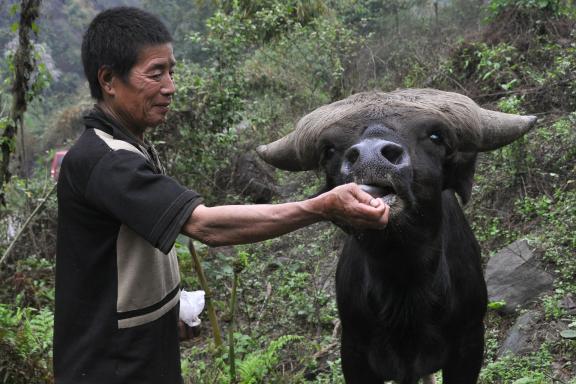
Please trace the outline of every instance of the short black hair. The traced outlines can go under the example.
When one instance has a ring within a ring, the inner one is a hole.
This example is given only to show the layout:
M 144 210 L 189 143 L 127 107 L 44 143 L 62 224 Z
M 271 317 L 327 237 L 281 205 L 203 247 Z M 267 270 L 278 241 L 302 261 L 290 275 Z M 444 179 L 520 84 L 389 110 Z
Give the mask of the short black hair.
M 98 79 L 98 70 L 103 66 L 107 66 L 123 80 L 127 80 L 129 72 L 138 60 L 138 55 L 142 48 L 153 45 L 172 43 L 172 36 L 166 27 L 158 17 L 140 9 L 132 7 L 115 7 L 102 12 L 95 17 L 88 27 L 83 37 L 82 46 L 82 59 L 85 75 L 89 83 L 91 95 L 97 100 L 102 100 L 103 96 Z

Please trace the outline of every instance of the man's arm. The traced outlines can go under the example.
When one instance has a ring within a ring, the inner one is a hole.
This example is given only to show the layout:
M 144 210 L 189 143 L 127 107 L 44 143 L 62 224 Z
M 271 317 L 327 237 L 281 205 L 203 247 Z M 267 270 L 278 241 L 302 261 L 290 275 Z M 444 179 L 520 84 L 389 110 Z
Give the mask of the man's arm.
M 235 205 L 208 207 L 201 205 L 196 208 L 182 230 L 184 234 L 211 246 L 217 246 L 250 243 L 270 239 L 323 220 L 332 220 L 346 223 L 352 227 L 382 229 L 388 222 L 389 207 L 379 199 L 374 199 L 355 184 L 347 184 L 336 188 L 314 198 L 302 201 L 271 205 Z

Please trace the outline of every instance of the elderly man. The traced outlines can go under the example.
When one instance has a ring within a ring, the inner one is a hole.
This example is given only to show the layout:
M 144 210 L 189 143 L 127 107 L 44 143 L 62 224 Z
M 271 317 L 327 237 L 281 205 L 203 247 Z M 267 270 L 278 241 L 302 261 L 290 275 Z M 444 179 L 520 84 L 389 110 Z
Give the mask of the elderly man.
M 165 175 L 154 148 L 144 140 L 145 130 L 164 122 L 175 89 L 172 76 L 175 63 L 169 32 L 156 17 L 138 9 L 121 7 L 104 11 L 93 20 L 83 38 L 82 61 L 96 106 L 85 118 L 86 130 L 66 156 L 62 165 L 58 186 L 59 221 L 56 272 L 56 300 L 54 350 L 55 379 L 58 384 L 181 383 L 177 322 L 179 302 L 179 270 L 173 246 L 177 236 L 181 233 L 212 246 L 254 242 L 274 237 L 322 220 L 336 220 L 355 227 L 380 228 L 387 224 L 389 207 L 362 191 L 354 184 L 343 186 L 309 200 L 273 205 L 258 205 L 206 207 L 198 194 Z

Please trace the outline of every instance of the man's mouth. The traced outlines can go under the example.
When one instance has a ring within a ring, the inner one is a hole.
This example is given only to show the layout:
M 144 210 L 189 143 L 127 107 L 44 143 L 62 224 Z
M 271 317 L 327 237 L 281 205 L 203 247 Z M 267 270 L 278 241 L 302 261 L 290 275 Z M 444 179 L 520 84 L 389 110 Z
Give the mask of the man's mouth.
M 361 183 L 360 188 L 375 198 L 380 198 L 385 203 L 390 206 L 396 202 L 397 196 L 396 192 L 392 187 L 388 186 L 382 186 L 362 184 Z
M 169 105 L 171 104 L 158 104 L 154 106 L 159 109 L 163 112 L 165 113 L 169 111 Z

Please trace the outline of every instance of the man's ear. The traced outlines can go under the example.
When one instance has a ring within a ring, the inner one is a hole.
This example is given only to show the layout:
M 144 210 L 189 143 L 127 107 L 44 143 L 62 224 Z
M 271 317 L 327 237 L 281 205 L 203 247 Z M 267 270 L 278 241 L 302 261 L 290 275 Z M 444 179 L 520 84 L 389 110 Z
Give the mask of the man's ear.
M 115 75 L 109 66 L 101 66 L 98 71 L 98 78 L 99 84 L 103 94 L 110 96 L 114 96 L 115 92 L 113 82 Z

